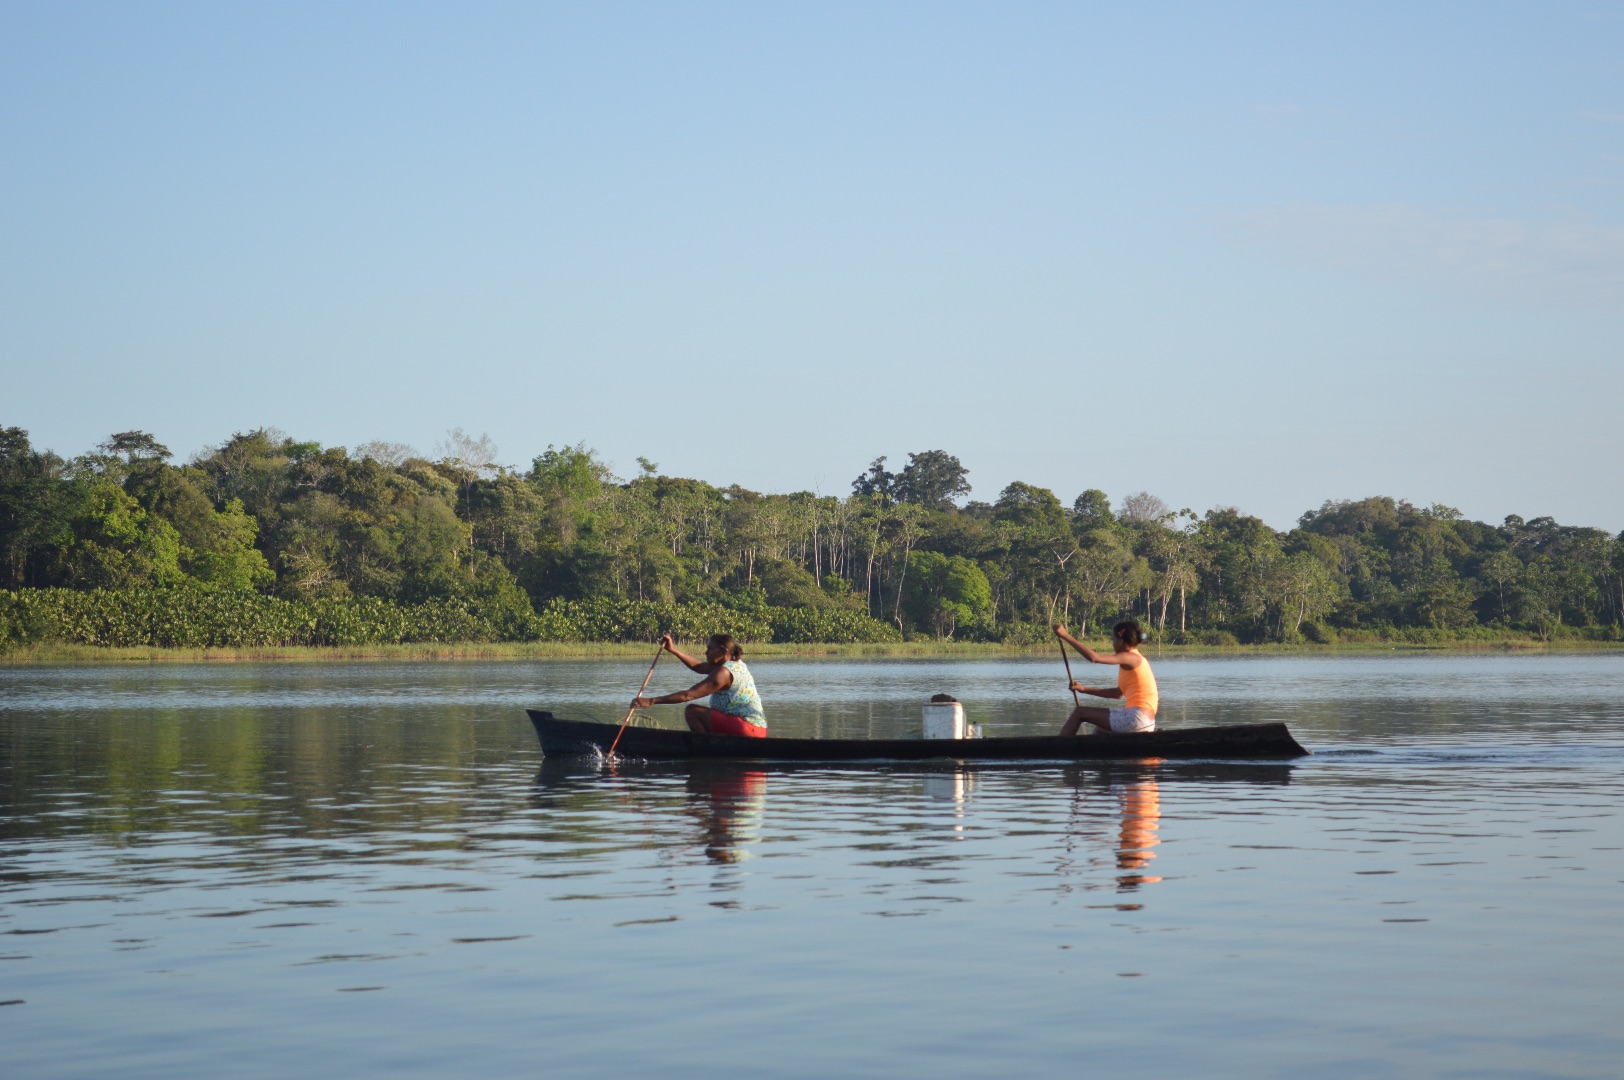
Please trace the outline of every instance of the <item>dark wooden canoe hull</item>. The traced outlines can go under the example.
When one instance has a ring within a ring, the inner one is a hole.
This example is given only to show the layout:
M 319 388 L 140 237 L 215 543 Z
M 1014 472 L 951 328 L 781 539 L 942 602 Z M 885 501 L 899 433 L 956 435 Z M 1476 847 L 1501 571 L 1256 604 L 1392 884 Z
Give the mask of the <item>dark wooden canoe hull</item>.
M 627 726 L 616 751 L 623 757 L 653 760 L 692 759 L 734 759 L 768 761 L 919 761 L 939 759 L 973 761 L 1111 760 L 1156 758 L 1185 759 L 1278 760 L 1305 756 L 1310 752 L 1296 742 L 1283 722 L 1136 733 L 1075 736 L 1031 736 L 952 740 L 898 739 L 806 739 L 771 737 L 761 739 L 634 726 Z M 617 725 L 565 720 L 543 710 L 528 710 L 545 754 L 552 757 L 602 755 L 616 738 Z

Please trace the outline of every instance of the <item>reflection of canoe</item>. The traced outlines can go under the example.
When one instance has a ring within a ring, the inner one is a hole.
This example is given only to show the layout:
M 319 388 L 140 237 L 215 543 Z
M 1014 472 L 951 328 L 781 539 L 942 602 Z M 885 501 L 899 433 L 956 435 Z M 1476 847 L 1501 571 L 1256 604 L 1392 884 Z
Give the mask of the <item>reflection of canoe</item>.
M 891 761 L 936 759 L 1014 761 L 1168 758 L 1199 759 L 1286 759 L 1308 754 L 1282 723 L 1165 730 L 1146 733 L 1007 737 L 953 740 L 898 739 L 806 739 L 771 737 L 761 739 L 634 726 L 626 727 L 616 753 L 640 759 L 723 758 L 777 761 Z M 617 725 L 565 720 L 541 710 L 528 710 L 545 754 L 557 757 L 601 754 L 616 738 Z
M 1297 765 L 1293 761 L 1276 759 L 1096 759 L 1060 760 L 1036 758 L 977 761 L 940 759 L 860 761 L 848 763 L 864 769 L 875 764 L 891 775 L 928 778 L 979 775 L 1018 775 L 1036 771 L 1047 773 L 1062 764 L 1061 778 L 1067 786 L 1078 789 L 1107 788 L 1149 778 L 1165 782 L 1224 783 L 1256 785 L 1289 785 Z M 681 780 L 690 787 L 747 772 L 761 772 L 770 777 L 823 773 L 840 768 L 841 761 L 702 758 L 665 759 L 621 756 L 615 776 Z M 573 786 L 580 782 L 598 782 L 605 775 L 597 755 L 573 756 L 577 751 L 561 751 L 540 761 L 536 777 L 538 790 Z
M 1063 774 L 1069 783 L 1080 788 L 1098 785 L 1108 786 L 1126 784 L 1149 778 L 1168 782 L 1227 783 L 1254 785 L 1285 785 L 1291 783 L 1295 765 L 1280 761 L 1208 760 L 1164 762 L 1104 761 L 1082 761 L 1067 765 Z

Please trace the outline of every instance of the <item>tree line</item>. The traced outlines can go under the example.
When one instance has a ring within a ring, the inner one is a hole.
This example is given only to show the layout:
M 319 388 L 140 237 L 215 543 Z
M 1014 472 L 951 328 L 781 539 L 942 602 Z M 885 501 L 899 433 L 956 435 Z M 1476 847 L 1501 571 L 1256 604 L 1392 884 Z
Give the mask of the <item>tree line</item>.
M 1467 520 L 1449 506 L 1418 507 L 1387 497 L 1325 503 L 1284 533 L 1236 509 L 1175 510 L 1144 491 L 1113 504 L 1101 490 L 1085 489 L 1068 505 L 1050 489 L 1014 481 L 989 502 L 970 500 L 969 470 L 945 450 L 914 452 L 896 472 L 878 457 L 844 495 L 770 494 L 665 475 L 643 458 L 634 477 L 619 477 L 587 446 L 550 446 L 525 468 L 501 465 L 489 440 L 454 430 L 433 457 L 391 443 L 329 448 L 263 429 L 237 434 L 182 464 L 148 432 L 124 431 L 72 460 L 31 446 L 26 430 L 0 427 L 0 586 L 9 598 L 11 641 L 54 635 L 93 641 L 161 636 L 150 627 L 224 620 L 255 641 L 426 640 L 644 639 L 665 629 L 720 625 L 750 639 L 876 641 L 921 638 L 1038 643 L 1056 620 L 1088 633 L 1121 616 L 1137 616 L 1167 643 L 1487 637 L 1512 632 L 1614 639 L 1624 635 L 1624 536 L 1513 515 L 1497 526 Z

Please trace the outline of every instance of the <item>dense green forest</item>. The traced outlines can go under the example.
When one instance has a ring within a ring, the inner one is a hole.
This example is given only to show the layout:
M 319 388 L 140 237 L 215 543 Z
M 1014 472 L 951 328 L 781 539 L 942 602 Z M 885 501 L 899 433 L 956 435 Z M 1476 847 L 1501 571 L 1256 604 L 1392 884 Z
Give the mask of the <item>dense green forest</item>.
M 922 638 L 1037 643 L 1056 620 L 1088 633 L 1124 614 L 1141 618 L 1167 643 L 1444 640 L 1513 634 L 1614 640 L 1624 637 L 1624 536 L 1513 515 L 1497 526 L 1466 520 L 1453 508 L 1381 498 L 1325 503 L 1283 533 L 1235 509 L 1175 510 L 1143 491 L 1113 506 L 1101 490 L 1084 490 L 1068 505 L 1051 490 L 1015 481 L 990 502 L 969 500 L 968 469 L 944 450 L 917 452 L 895 473 L 881 457 L 853 482 L 849 497 L 764 493 L 664 475 L 643 458 L 635 478 L 619 478 L 585 445 L 550 447 L 524 470 L 497 464 L 491 443 L 454 431 L 434 461 L 389 443 L 330 449 L 264 429 L 238 434 L 182 466 L 147 432 L 123 432 L 73 460 L 32 447 L 26 430 L 0 427 L 0 645 L 56 640 L 96 644 L 206 645 L 323 644 L 417 641 L 650 640 L 666 629 L 690 639 L 720 627 L 748 640 L 856 642 Z

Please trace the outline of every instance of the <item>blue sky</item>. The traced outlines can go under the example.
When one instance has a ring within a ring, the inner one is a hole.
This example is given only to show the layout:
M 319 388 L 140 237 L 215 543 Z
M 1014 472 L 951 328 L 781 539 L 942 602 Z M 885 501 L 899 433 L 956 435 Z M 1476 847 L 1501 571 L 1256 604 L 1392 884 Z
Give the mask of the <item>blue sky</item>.
M 182 457 L 263 424 L 332 446 L 388 439 L 431 453 L 453 425 L 491 436 L 505 462 L 522 465 L 550 444 L 586 442 L 627 475 L 645 455 L 668 473 L 768 490 L 843 493 L 874 456 L 940 448 L 960 456 L 982 500 L 1015 478 L 1051 487 L 1068 503 L 1082 488 L 1154 492 L 1175 507 L 1237 506 L 1283 528 L 1324 500 L 1388 494 L 1497 522 L 1509 512 L 1624 530 L 1624 3 L 1298 4 L 9 4 L 0 9 L 0 421 L 67 455 L 129 427 L 150 430 Z

